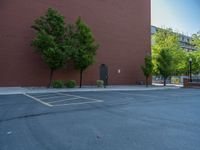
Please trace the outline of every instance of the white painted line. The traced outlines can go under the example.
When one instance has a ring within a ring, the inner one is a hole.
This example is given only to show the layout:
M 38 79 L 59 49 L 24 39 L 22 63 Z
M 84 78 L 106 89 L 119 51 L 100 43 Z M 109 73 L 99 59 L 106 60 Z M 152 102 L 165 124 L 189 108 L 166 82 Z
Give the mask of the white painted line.
M 50 102 L 47 102 L 51 104 L 53 103 L 66 101 L 75 100 L 80 98 L 70 98 L 68 99 L 59 100 Z
M 67 97 L 63 95 L 59 95 L 57 96 L 50 97 L 40 98 L 42 100 L 46 100 L 56 98 L 58 98 Z
M 74 95 L 61 93 L 56 93 L 58 94 L 68 96 L 72 96 L 78 98 L 90 100 L 101 102 L 105 102 L 102 100 L 96 99 L 83 97 Z
M 52 105 L 53 107 L 56 106 L 54 107 L 61 106 L 74 105 L 78 105 L 92 103 L 98 103 L 103 101 L 93 101 L 91 102 L 84 102 L 76 103 L 62 104 L 56 105 Z
M 47 106 L 52 107 L 52 105 L 48 103 L 41 101 L 41 100 L 30 95 L 25 93 L 22 94 L 32 99 L 37 101 L 38 102 L 39 102 Z
M 50 94 L 49 92 L 49 94 L 41 95 L 35 95 L 37 96 L 31 95 L 32 96 L 38 98 L 43 98 L 49 96 L 55 96 L 57 93 L 51 93 L 51 95 Z M 53 94 L 55 95 L 52 95 Z
M 140 94 L 131 93 L 133 94 L 128 93 L 118 92 L 117 93 L 125 95 L 138 96 L 142 96 L 155 98 L 159 98 L 159 96 L 152 95 Z

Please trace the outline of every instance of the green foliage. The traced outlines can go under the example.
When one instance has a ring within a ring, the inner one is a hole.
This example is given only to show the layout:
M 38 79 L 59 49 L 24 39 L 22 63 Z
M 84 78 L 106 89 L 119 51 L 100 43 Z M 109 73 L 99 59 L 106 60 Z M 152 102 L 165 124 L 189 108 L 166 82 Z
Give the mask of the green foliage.
M 64 51 L 58 47 L 54 40 L 54 37 L 45 33 L 46 32 L 39 32 L 37 35 L 36 39 L 33 42 L 34 46 L 38 48 L 37 51 L 41 56 L 45 63 L 47 63 L 50 68 L 54 70 L 58 69 L 63 66 L 65 65 L 67 55 L 65 53 L 65 51 Z
M 158 64 L 157 59 L 159 56 L 162 49 L 168 49 L 169 52 L 172 58 L 171 69 L 172 72 L 175 73 L 179 74 L 183 73 L 183 70 L 181 69 L 185 68 L 182 66 L 180 66 L 184 64 L 184 61 L 186 53 L 180 46 L 179 39 L 179 35 L 174 33 L 173 33 L 172 29 L 159 29 L 158 32 L 157 31 L 155 35 L 153 35 L 152 39 L 155 44 L 152 47 L 152 55 L 153 61 L 152 61 L 154 66 L 153 71 L 154 75 L 159 75 Z
M 171 73 L 175 75 L 185 75 L 188 73 L 189 67 L 189 59 L 192 58 L 192 73 L 195 74 L 199 74 L 200 72 L 200 32 L 197 32 L 199 33 L 193 35 L 192 38 L 191 44 L 192 44 L 196 47 L 197 51 L 187 52 L 184 50 L 180 48 L 179 37 L 179 35 L 174 33 L 173 32 L 171 29 L 164 30 L 160 29 L 153 37 L 152 40 L 153 40 L 155 44 L 152 47 L 152 51 L 154 68 L 153 71 L 154 75 L 160 75 L 158 67 L 158 58 L 162 49 L 168 49 L 169 53 L 170 56 L 170 53 L 172 58 L 171 69 Z
M 96 51 L 98 47 L 98 44 L 96 44 L 95 40 L 92 34 L 92 32 L 88 26 L 82 21 L 80 16 L 76 22 L 76 32 L 74 36 L 75 36 L 76 49 L 73 53 L 73 58 L 75 65 L 76 69 L 80 70 L 84 70 L 90 65 L 94 63 L 94 56 L 96 55 Z
M 159 74 L 160 75 L 164 78 L 164 84 L 165 86 L 166 79 L 172 74 L 173 68 L 172 64 L 173 62 L 173 58 L 171 54 L 169 49 L 161 49 L 160 53 L 157 59 L 157 63 Z
M 65 19 L 60 13 L 53 9 L 49 8 L 45 15 L 40 17 L 36 19 L 32 28 L 36 30 L 36 37 L 32 42 L 32 46 L 36 47 L 36 52 L 39 53 L 44 61 L 49 67 L 51 69 L 49 86 L 50 86 L 53 74 L 53 71 L 62 68 L 70 59 L 73 60 L 76 69 L 80 70 L 81 74 L 81 84 L 82 82 L 82 73 L 86 68 L 94 63 L 95 59 L 96 52 L 98 45 L 95 40 L 89 27 L 82 21 L 80 17 L 77 20 L 75 24 L 66 24 Z
M 74 80 L 70 80 L 66 82 L 65 85 L 67 88 L 75 88 L 76 85 L 76 81 Z
M 35 20 L 34 25 L 31 27 L 37 31 L 36 36 L 34 40 L 32 42 L 32 47 L 33 45 L 36 49 L 36 53 L 37 51 L 41 56 L 45 63 L 47 63 L 51 70 L 49 87 L 50 86 L 53 74 L 53 71 L 60 68 L 64 66 L 70 55 L 70 49 L 68 41 L 68 36 L 67 38 L 66 31 L 67 27 L 64 21 L 64 17 L 57 12 L 57 11 L 50 8 L 45 14 L 46 15 L 42 16 Z
M 172 55 L 173 59 L 173 74 L 176 75 L 185 75 L 187 71 L 188 67 L 187 69 L 188 66 L 186 64 L 188 63 L 187 56 L 187 52 L 183 50 L 180 50 L 176 52 Z M 176 56 L 173 56 L 174 55 Z
M 96 81 L 97 87 L 104 87 L 104 81 L 102 80 L 98 80 Z
M 191 44 L 192 44 L 197 48 L 195 49 L 200 50 L 200 32 L 196 33 L 198 34 L 193 34 Z
M 36 19 L 34 25 L 32 26 L 37 32 L 36 38 L 33 40 L 32 44 L 36 49 L 36 50 L 41 56 L 51 69 L 55 70 L 60 68 L 64 66 L 66 62 L 67 58 L 69 58 L 69 49 L 67 49 L 65 33 L 66 27 L 66 25 L 64 21 L 64 17 L 57 12 L 57 11 L 50 8 L 46 13 L 45 15 L 40 17 L 41 18 Z
M 64 86 L 64 82 L 61 80 L 55 80 L 55 82 L 54 80 L 52 84 L 53 88 L 63 88 Z
M 151 56 L 147 55 L 146 55 L 144 59 L 145 61 L 145 62 L 144 66 L 141 66 L 141 68 L 145 77 L 146 77 L 146 86 L 148 86 L 148 79 L 152 74 L 153 69 L 153 65 Z
M 151 56 L 147 55 L 147 57 L 146 55 L 144 59 L 145 61 L 145 65 L 141 67 L 143 71 L 144 75 L 144 76 L 148 77 L 152 74 L 153 68 L 152 60 Z
M 93 38 L 92 32 L 88 26 L 82 21 L 80 16 L 76 22 L 75 29 L 76 30 L 74 36 L 73 36 L 75 40 L 72 42 L 77 44 L 75 44 L 75 49 L 74 49 L 72 57 L 74 62 L 75 66 L 76 69 L 80 70 L 80 88 L 82 84 L 82 74 L 83 70 L 84 70 L 89 66 L 93 64 L 95 59 L 94 58 L 96 54 L 96 50 L 98 49 L 98 45 L 95 41 L 94 36 Z
M 188 64 L 189 59 L 192 58 L 192 73 L 195 74 L 199 74 L 200 72 L 200 32 L 195 33 L 197 34 L 193 34 L 191 44 L 193 44 L 197 50 L 197 51 L 190 52 L 188 53 L 186 58 L 187 60 L 187 64 Z M 187 66 L 189 65 L 187 65 L 185 65 Z
M 55 40 L 58 41 L 63 40 L 65 35 L 65 29 L 66 27 L 64 19 L 66 19 L 60 13 L 55 10 L 51 8 L 49 8 L 45 14 L 46 15 L 42 16 L 35 20 L 35 22 L 33 26 L 31 27 L 34 28 L 36 31 L 40 32 L 44 31 L 46 33 L 55 37 Z
M 186 59 L 186 64 L 185 65 L 188 71 L 189 65 L 189 59 L 192 58 L 192 74 L 198 75 L 200 72 L 200 50 L 192 52 L 188 52 Z

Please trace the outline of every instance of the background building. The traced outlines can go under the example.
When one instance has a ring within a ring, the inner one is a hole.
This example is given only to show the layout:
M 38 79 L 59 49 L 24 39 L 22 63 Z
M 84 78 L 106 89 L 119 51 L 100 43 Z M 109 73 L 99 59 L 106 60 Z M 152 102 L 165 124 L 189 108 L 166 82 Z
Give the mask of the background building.
M 182 48 L 187 51 L 189 52 L 190 51 L 195 51 L 196 50 L 194 46 L 194 44 L 193 46 L 190 42 L 192 38 L 189 36 L 183 34 L 177 33 L 175 33 L 179 35 L 179 41 L 181 48 Z M 154 26 L 151 26 L 151 35 L 154 35 L 157 31 L 158 29 L 162 29 Z M 153 40 L 152 43 L 153 45 Z M 163 30 L 165 30 L 164 28 Z
M 48 8 L 51 7 L 62 13 L 66 18 L 66 22 L 74 22 L 80 15 L 86 23 L 90 26 L 96 39 L 100 45 L 100 47 L 97 52 L 96 63 L 85 71 L 83 75 L 83 84 L 95 84 L 96 80 L 100 78 L 100 66 L 106 65 L 108 69 L 108 84 L 135 84 L 140 81 L 144 80 L 143 74 L 141 70 L 141 65 L 143 64 L 145 55 L 151 52 L 150 41 L 150 0 L 86 0 L 64 0 L 60 1 L 50 0 L 4 0 L 0 2 L 0 18 L 2 18 L 0 25 L 0 67 L 1 71 L 0 76 L 0 86 L 43 86 L 48 84 L 50 71 L 48 67 L 34 51 L 30 44 L 35 35 L 35 33 L 31 26 L 34 20 L 45 13 Z M 79 72 L 75 70 L 72 66 L 67 66 L 66 68 L 56 71 L 53 78 L 65 80 L 73 79 L 79 82 Z

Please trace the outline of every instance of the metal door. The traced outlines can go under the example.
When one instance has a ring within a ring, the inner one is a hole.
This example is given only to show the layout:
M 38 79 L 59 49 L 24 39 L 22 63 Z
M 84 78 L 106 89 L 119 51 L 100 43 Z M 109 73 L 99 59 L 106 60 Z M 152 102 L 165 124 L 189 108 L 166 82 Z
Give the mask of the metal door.
M 104 82 L 104 86 L 108 85 L 108 67 L 104 64 L 103 63 L 100 67 L 100 80 L 103 80 Z

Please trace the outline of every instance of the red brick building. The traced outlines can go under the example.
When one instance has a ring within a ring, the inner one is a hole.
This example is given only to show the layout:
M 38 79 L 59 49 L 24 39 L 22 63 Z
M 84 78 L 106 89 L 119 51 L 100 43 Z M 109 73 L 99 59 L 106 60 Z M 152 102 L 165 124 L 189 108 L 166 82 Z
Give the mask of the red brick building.
M 108 68 L 108 73 L 109 77 L 108 82 L 110 84 L 134 84 L 139 81 L 143 81 L 144 77 L 140 67 L 143 63 L 144 57 L 146 53 L 150 53 L 151 49 L 150 44 L 150 0 L 58 0 L 0 0 L 0 19 L 1 17 L 0 28 L 0 86 L 43 86 L 48 84 L 50 71 L 47 65 L 43 62 L 38 54 L 34 53 L 33 49 L 30 44 L 36 32 L 30 28 L 34 20 L 43 14 L 50 6 L 63 14 L 66 18 L 66 22 L 74 22 L 80 15 L 86 23 L 90 26 L 96 39 L 100 45 L 96 58 L 96 63 L 86 70 L 83 75 L 83 84 L 95 84 L 96 80 L 100 78 L 100 68 L 101 64 L 105 64 Z M 70 79 L 79 80 L 79 72 L 75 70 L 72 66 L 67 67 L 67 68 L 56 71 L 53 78 L 58 79 L 68 80 Z

